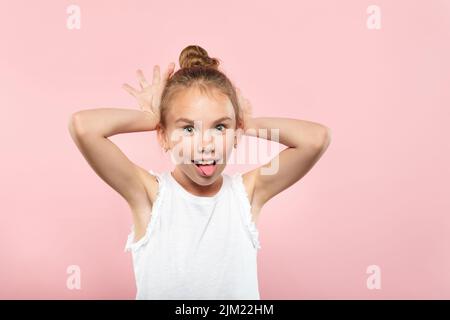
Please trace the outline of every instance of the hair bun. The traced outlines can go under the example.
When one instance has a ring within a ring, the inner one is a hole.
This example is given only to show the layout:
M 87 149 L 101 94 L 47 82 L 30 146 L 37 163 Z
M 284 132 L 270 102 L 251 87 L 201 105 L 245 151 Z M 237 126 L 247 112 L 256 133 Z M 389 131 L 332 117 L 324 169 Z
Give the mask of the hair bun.
M 184 48 L 180 54 L 179 60 L 180 68 L 188 68 L 196 66 L 207 67 L 218 69 L 219 63 L 220 65 L 219 59 L 209 57 L 207 51 L 201 47 L 197 45 L 190 45 Z

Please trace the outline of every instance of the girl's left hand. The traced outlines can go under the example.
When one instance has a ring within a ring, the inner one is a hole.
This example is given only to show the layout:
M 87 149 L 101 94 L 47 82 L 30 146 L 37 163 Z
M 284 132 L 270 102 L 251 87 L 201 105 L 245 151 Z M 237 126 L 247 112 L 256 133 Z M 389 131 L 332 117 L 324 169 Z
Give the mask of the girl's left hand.
M 240 107 L 241 111 L 243 124 L 242 125 L 244 132 L 247 128 L 249 120 L 252 116 L 252 106 L 250 101 L 243 96 L 241 91 L 238 87 L 236 90 L 238 97 Z

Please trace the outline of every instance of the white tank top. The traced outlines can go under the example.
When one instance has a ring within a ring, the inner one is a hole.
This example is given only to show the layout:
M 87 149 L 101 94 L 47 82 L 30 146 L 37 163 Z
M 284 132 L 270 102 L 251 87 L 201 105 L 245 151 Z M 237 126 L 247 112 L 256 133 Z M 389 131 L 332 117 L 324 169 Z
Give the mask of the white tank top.
M 260 247 L 258 231 L 251 215 L 251 206 L 242 179 L 241 172 L 230 175 L 223 173 L 223 183 L 218 193 L 211 197 L 196 196 L 189 192 L 177 182 L 170 172 L 156 173 L 149 169 L 152 175 L 156 176 L 159 183 L 159 190 L 152 208 L 152 215 L 145 234 L 139 241 L 134 242 L 134 225 L 131 226 L 131 231 L 126 242 L 125 251 L 131 251 L 137 290 L 136 299 L 260 299 L 257 271 L 257 252 Z

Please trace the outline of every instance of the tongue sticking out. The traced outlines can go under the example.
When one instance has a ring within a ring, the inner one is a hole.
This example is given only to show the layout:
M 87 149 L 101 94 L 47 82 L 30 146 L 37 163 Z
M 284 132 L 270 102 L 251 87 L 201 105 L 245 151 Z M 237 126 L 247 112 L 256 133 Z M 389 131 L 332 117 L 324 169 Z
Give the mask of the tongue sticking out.
M 207 176 L 211 176 L 213 173 L 215 169 L 215 165 L 197 165 L 197 167 L 203 175 Z

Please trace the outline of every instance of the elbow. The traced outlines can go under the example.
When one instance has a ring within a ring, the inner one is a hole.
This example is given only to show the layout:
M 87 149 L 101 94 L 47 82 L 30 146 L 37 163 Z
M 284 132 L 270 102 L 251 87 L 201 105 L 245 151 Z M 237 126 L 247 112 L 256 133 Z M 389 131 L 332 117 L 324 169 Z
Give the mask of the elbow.
M 320 150 L 324 150 L 327 149 L 331 142 L 332 133 L 330 128 L 326 127 L 327 126 L 322 126 L 319 133 L 315 143 L 312 146 Z
M 69 117 L 68 124 L 68 128 L 69 132 L 73 139 L 77 138 L 81 136 L 86 132 L 85 127 L 83 124 L 83 121 L 81 111 L 79 111 L 74 113 Z
M 325 127 L 325 131 L 324 144 L 327 148 L 331 142 L 332 136 L 332 131 L 329 127 Z

